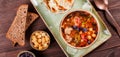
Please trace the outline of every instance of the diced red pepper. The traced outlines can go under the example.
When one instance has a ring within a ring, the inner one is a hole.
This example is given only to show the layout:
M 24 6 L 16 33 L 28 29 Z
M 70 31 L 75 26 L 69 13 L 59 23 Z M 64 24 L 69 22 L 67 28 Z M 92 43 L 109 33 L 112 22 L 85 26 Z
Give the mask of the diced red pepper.
M 76 36 L 73 34 L 76 34 L 76 31 L 75 30 L 72 30 L 70 34 L 71 38 L 72 37 Z
M 82 36 L 80 37 L 84 39 L 86 35 L 86 33 L 82 33 L 81 35 Z
M 91 22 L 94 23 L 96 23 L 96 20 L 93 18 L 91 18 Z
M 80 46 L 86 46 L 87 44 L 87 39 L 85 38 L 83 39 L 81 39 Z

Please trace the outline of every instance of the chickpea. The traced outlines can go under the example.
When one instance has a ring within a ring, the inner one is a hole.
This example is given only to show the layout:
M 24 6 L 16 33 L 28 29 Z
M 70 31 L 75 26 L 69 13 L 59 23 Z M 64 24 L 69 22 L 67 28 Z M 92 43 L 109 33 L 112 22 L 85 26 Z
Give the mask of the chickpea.
M 42 46 L 45 42 L 45 38 L 42 38 Z
M 64 28 L 64 25 L 60 26 L 63 28 Z
M 93 28 L 89 28 L 89 31 L 93 31 Z
M 32 40 L 30 41 L 34 43 L 36 41 Z
M 33 34 L 32 39 L 33 40 L 37 40 L 35 36 Z
M 45 36 L 45 33 L 42 33 L 42 36 Z
M 93 36 L 95 39 L 96 35 L 97 34 L 92 34 L 92 38 Z
M 41 43 L 43 41 L 40 39 L 38 39 L 38 43 Z
M 41 46 L 40 45 L 38 49 L 41 50 L 44 48 Z
M 95 30 L 93 30 L 92 33 L 95 33 Z
M 85 27 L 85 23 L 84 25 L 83 23 L 81 27 Z
M 73 46 L 77 45 L 75 43 L 71 43 L 72 47 Z
M 86 33 L 89 35 L 92 33 L 89 31 Z
M 88 37 L 88 39 L 91 39 L 92 38 L 89 34 Z
M 46 42 L 43 46 L 44 48 L 48 47 L 48 46 Z
M 36 42 L 37 40 L 34 35 L 33 37 L 32 35 L 32 42 Z
M 36 45 L 40 44 L 36 41 L 33 43 Z
M 66 22 L 63 24 L 68 24 Z
M 81 42 L 84 42 L 83 38 L 82 40 L 81 38 Z
M 84 32 L 80 31 L 79 34 L 82 34 Z
M 35 36 L 41 35 L 37 32 L 36 31 Z
M 39 46 L 35 45 L 33 46 L 36 48 Z
M 47 43 L 49 40 L 49 39 L 46 35 L 45 39 Z
M 41 35 L 38 35 L 37 38 L 41 38 Z
M 39 44 L 36 42 L 34 42 L 34 47 L 37 48 Z

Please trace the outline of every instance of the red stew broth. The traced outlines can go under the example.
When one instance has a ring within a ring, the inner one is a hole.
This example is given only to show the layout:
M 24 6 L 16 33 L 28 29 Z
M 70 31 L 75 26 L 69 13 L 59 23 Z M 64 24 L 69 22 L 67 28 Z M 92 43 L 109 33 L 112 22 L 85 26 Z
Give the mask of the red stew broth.
M 67 15 L 62 22 L 61 27 L 61 32 L 63 37 L 67 43 L 75 47 L 84 47 L 89 45 L 96 39 L 98 32 L 98 26 L 96 21 L 93 16 L 89 13 L 84 11 L 77 11 L 73 12 Z

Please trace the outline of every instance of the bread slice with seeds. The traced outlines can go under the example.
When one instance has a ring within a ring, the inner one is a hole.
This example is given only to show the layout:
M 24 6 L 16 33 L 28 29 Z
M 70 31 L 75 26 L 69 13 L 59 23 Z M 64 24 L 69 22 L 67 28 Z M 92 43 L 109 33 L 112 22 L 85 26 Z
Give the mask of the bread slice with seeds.
M 24 4 L 22 5 L 18 8 L 16 16 L 15 16 L 14 20 L 11 25 L 6 35 L 7 38 L 11 40 L 14 44 L 17 43 L 21 46 L 24 46 L 25 44 L 25 35 L 26 25 L 26 21 L 28 9 L 28 5 L 26 4 Z

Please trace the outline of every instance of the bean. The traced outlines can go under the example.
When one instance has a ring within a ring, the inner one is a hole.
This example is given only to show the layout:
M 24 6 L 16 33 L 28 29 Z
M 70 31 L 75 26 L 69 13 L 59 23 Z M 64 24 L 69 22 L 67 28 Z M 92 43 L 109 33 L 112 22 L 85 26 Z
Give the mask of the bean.
M 92 38 L 89 34 L 88 37 L 88 39 L 91 39 Z
M 93 31 L 93 28 L 89 28 L 89 31 Z
M 37 38 L 41 38 L 41 35 L 38 35 Z
M 36 31 L 35 36 L 41 35 L 37 32 Z
M 45 38 L 42 38 L 42 46 L 45 42 Z
M 46 40 L 47 43 L 49 41 L 49 39 L 46 35 L 45 41 Z
M 45 48 L 49 47 L 48 46 L 46 42 L 43 46 Z
M 38 39 L 38 43 L 41 43 L 43 41 L 40 39 Z
M 38 46 L 38 44 L 33 45 L 36 49 Z
M 93 36 L 95 39 L 96 35 L 97 34 L 92 34 L 92 38 Z
M 43 32 L 41 36 L 45 36 L 45 32 L 44 34 Z
M 44 48 L 41 46 L 39 46 L 39 50 L 42 50 Z
M 32 36 L 32 40 L 36 40 L 35 41 L 37 40 L 35 36 Z

